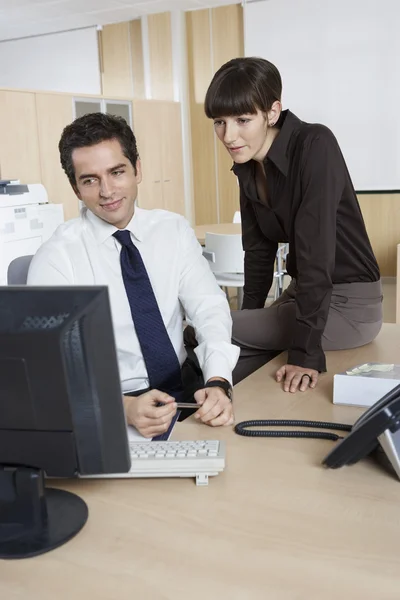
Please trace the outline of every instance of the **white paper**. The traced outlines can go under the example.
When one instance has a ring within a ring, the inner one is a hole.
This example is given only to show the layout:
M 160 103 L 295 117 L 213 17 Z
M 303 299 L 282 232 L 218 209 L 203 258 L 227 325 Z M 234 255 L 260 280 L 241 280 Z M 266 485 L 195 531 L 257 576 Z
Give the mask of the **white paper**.
M 139 433 L 135 427 L 128 425 L 127 428 L 128 438 L 128 442 L 149 442 L 153 440 L 150 438 L 146 438 Z

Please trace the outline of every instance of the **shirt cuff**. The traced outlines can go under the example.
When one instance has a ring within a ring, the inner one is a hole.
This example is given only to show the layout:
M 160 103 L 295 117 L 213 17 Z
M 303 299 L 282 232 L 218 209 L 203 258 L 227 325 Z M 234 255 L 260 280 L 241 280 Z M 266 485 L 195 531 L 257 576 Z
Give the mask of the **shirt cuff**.
M 227 380 L 232 386 L 232 372 L 238 360 L 240 352 L 240 348 L 224 341 L 218 344 L 219 348 L 212 349 L 208 346 L 207 348 L 201 348 L 202 344 L 194 349 L 196 355 L 199 361 L 199 364 L 203 374 L 204 380 L 206 382 L 213 377 L 219 377 Z
M 325 355 L 322 349 L 318 348 L 311 354 L 302 351 L 297 349 L 289 349 L 288 354 L 287 363 L 292 365 L 316 370 L 319 372 L 326 372 L 326 360 Z

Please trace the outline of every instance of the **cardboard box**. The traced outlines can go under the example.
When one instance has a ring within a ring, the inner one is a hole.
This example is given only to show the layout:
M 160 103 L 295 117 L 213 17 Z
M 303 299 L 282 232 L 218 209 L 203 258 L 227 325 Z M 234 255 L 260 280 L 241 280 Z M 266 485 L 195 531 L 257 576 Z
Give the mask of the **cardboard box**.
M 377 401 L 396 386 L 400 384 L 400 365 L 393 364 L 373 363 L 366 363 L 351 368 L 345 372 L 334 375 L 333 392 L 333 403 L 338 404 L 370 407 Z

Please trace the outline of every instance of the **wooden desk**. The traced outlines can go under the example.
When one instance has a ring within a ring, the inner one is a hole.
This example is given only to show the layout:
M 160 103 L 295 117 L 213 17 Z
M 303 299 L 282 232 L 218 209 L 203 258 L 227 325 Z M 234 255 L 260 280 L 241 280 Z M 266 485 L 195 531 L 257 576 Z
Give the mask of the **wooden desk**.
M 201 225 L 195 227 L 195 234 L 200 244 L 204 245 L 205 241 L 205 236 L 206 232 L 216 233 L 221 234 L 241 234 L 241 223 L 221 223 L 219 224 Z
M 89 504 L 89 521 L 77 537 L 57 550 L 33 559 L 0 563 L 0 597 L 6 600 L 258 600 L 397 600 L 400 596 L 399 514 L 400 482 L 370 460 L 340 470 L 326 470 L 320 463 L 333 446 L 331 441 L 284 439 L 251 439 L 237 436 L 229 429 L 210 429 L 193 421 L 177 425 L 175 436 L 182 439 L 219 438 L 227 442 L 227 466 L 225 472 L 212 479 L 208 487 L 197 488 L 192 480 L 116 480 L 64 482 L 62 486 L 79 494 Z M 237 421 L 255 418 L 306 418 L 353 423 L 361 409 L 332 405 L 332 376 L 334 372 L 367 360 L 391 361 L 400 359 L 400 327 L 388 323 L 375 342 L 361 349 L 332 353 L 327 356 L 329 372 L 322 377 L 316 390 L 294 395 L 282 392 L 272 376 L 285 357 L 277 358 L 237 386 L 235 400 Z

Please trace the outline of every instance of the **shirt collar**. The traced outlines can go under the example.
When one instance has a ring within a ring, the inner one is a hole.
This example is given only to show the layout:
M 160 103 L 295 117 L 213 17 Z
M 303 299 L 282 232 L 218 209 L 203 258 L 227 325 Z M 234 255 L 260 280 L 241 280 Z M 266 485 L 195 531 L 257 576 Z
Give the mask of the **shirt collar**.
M 87 221 L 92 232 L 98 244 L 101 245 L 115 233 L 119 229 L 112 225 L 101 219 L 85 207 L 82 210 L 82 218 Z M 138 241 L 143 241 L 147 227 L 147 221 L 146 216 L 148 211 L 135 206 L 134 214 L 131 220 L 126 227 L 125 230 L 129 230 Z
M 281 112 L 277 125 L 281 130 L 273 142 L 264 161 L 271 160 L 284 176 L 287 176 L 288 170 L 288 148 L 290 140 L 294 132 L 299 129 L 301 122 L 291 111 L 287 110 Z M 247 161 L 249 162 L 240 164 L 238 163 L 233 165 L 232 169 L 236 175 L 246 170 L 252 161 Z

